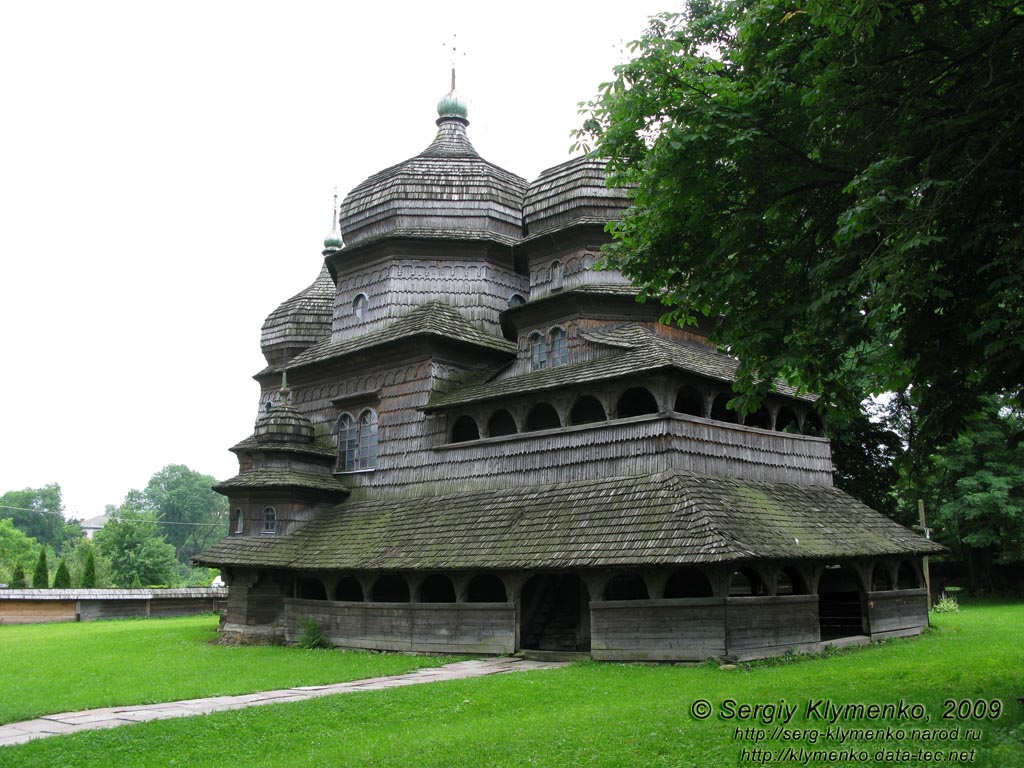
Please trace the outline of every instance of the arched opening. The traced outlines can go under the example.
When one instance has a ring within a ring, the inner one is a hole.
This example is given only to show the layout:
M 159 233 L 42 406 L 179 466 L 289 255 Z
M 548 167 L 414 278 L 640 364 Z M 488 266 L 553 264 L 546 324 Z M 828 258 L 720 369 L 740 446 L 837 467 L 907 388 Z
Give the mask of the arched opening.
M 349 413 L 343 413 L 338 417 L 336 430 L 337 438 L 337 462 L 336 467 L 338 471 L 350 471 L 356 469 L 356 460 L 358 433 L 356 421 Z
M 727 403 L 733 398 L 733 393 L 729 392 L 724 392 L 717 395 L 713 401 L 710 417 L 715 420 L 732 423 L 736 423 L 736 412 L 728 408 Z
M 713 597 L 713 592 L 710 581 L 702 570 L 695 567 L 680 567 L 673 572 L 666 584 L 664 592 L 664 598 L 694 598 Z
M 471 579 L 468 585 L 466 598 L 467 602 L 498 602 L 503 603 L 507 602 L 507 591 L 500 578 L 492 574 L 479 574 Z
M 240 535 L 243 531 L 243 514 L 241 508 L 237 508 L 234 513 L 233 520 L 233 532 Z
M 866 625 L 863 612 L 862 587 L 858 574 L 850 568 L 834 564 L 825 567 L 818 584 L 820 633 L 823 641 L 845 637 L 862 635 L 866 634 Z
M 900 565 L 897 576 L 897 589 L 913 589 L 922 587 L 918 571 L 911 562 L 904 560 Z
M 461 415 L 455 422 L 452 428 L 451 442 L 456 443 L 477 440 L 480 438 L 479 431 L 476 421 L 469 415 Z
M 410 602 L 410 595 L 408 585 L 406 581 L 402 576 L 395 574 L 386 574 L 377 578 L 371 590 L 371 601 L 378 602 Z
M 362 587 L 359 581 L 353 577 L 349 576 L 340 579 L 335 587 L 334 598 L 337 601 L 343 601 L 362 602 L 364 598 Z
M 550 290 L 557 290 L 563 288 L 563 282 L 564 272 L 562 263 L 560 261 L 556 260 L 551 263 L 549 274 L 550 286 Z
M 656 400 L 648 389 L 641 387 L 635 387 L 627 390 L 619 398 L 616 408 L 617 418 L 624 418 L 659 412 Z
M 378 445 L 378 418 L 376 412 L 371 409 L 367 409 L 362 412 L 359 418 L 357 468 L 362 469 L 373 468 L 377 465 Z
M 678 390 L 673 408 L 677 412 L 700 417 L 704 417 L 704 404 L 702 395 L 697 389 L 689 385 L 684 385 Z
M 263 521 L 262 534 L 274 535 L 277 530 L 277 519 L 276 510 L 272 507 L 265 507 L 263 514 Z
M 804 424 L 803 433 L 806 435 L 824 437 L 825 433 L 823 422 L 820 416 L 812 411 L 807 413 L 804 420 Z
M 644 600 L 649 599 L 649 594 L 644 580 L 639 574 L 620 574 L 613 577 L 604 588 L 604 600 Z
M 770 414 L 764 406 L 763 406 L 756 411 L 747 415 L 744 419 L 744 425 L 764 429 L 771 429 L 771 418 Z
M 791 567 L 782 568 L 776 583 L 776 595 L 803 595 L 808 593 L 807 583 L 799 571 Z
M 756 571 L 750 568 L 742 568 L 733 572 L 730 581 L 728 593 L 730 597 L 744 597 L 764 595 L 766 592 L 764 582 Z
M 451 581 L 447 576 L 440 574 L 431 574 L 421 582 L 419 590 L 419 603 L 456 603 L 456 597 L 454 587 Z
M 557 412 L 553 406 L 548 403 L 537 403 L 530 411 L 527 417 L 526 428 L 529 431 L 561 427 L 561 422 Z
M 779 409 L 776 416 L 775 431 L 797 434 L 799 433 L 799 426 L 798 421 L 794 412 L 791 408 L 784 406 Z
M 892 590 L 893 586 L 890 574 L 888 568 L 882 563 L 877 563 L 874 567 L 872 571 L 871 587 L 872 591 L 885 591 Z
M 508 306 L 511 308 L 521 306 L 525 303 L 525 299 L 522 295 L 517 293 L 513 293 L 508 299 Z
M 570 412 L 569 421 L 570 425 L 577 425 L 605 421 L 607 417 L 603 406 L 599 400 L 595 397 L 590 395 L 584 395 L 575 402 Z
M 299 577 L 296 581 L 296 597 L 301 599 L 320 600 L 327 600 L 327 595 L 326 590 L 323 584 L 319 579 L 310 577 Z
M 488 436 L 493 437 L 516 434 L 518 430 L 514 417 L 506 410 L 501 409 L 495 412 L 490 418 L 487 426 Z
M 524 585 L 519 606 L 520 610 L 520 648 L 528 649 L 573 651 L 590 651 L 589 594 L 585 585 L 579 578 L 571 574 L 541 574 L 533 577 Z
M 550 331 L 549 337 L 551 354 L 550 363 L 552 367 L 563 365 L 569 362 L 567 346 L 567 335 L 564 329 L 556 327 Z

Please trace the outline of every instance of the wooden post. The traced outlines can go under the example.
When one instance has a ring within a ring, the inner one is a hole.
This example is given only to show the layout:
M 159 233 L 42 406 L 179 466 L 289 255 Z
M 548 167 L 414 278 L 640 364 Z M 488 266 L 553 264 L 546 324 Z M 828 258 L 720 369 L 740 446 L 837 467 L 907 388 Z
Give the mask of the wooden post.
M 919 522 L 919 527 L 927 540 L 930 540 L 931 529 L 927 527 L 926 523 L 924 499 L 918 499 Z M 932 605 L 931 596 L 929 564 L 929 559 L 926 555 L 923 559 L 923 568 L 929 611 Z

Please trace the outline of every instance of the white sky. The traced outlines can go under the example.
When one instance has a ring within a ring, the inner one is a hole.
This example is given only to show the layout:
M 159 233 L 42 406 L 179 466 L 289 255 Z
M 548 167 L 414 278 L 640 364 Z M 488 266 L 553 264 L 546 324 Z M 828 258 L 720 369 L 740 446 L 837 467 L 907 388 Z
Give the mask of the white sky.
M 459 93 L 469 106 L 470 138 L 483 157 L 528 179 L 569 157 L 570 131 L 580 124 L 576 103 L 592 97 L 622 59 L 624 44 L 640 35 L 649 15 L 673 6 L 668 0 L 623 2 L 293 2 L 33 2 L 6 2 L 0 10 L 0 426 L 0 492 L 60 482 L 68 517 L 92 517 L 172 462 L 224 479 L 236 473 L 238 463 L 227 448 L 251 433 L 259 391 L 251 376 L 264 366 L 258 338 L 263 318 L 277 305 L 312 282 L 320 269 L 323 238 L 330 228 L 332 190 L 344 194 L 373 172 L 419 153 L 434 137 L 435 104 L 448 89 L 450 54 L 443 45 L 457 33 Z

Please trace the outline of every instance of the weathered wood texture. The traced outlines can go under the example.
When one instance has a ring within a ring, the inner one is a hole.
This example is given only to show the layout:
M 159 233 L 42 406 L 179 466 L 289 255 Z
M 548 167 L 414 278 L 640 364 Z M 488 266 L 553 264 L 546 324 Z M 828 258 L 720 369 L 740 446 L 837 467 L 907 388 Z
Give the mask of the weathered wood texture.
M 434 604 L 396 603 L 361 603 L 295 599 L 285 599 L 283 620 L 286 640 L 293 643 L 301 632 L 301 621 L 310 618 L 316 620 L 321 631 L 338 647 L 396 651 L 503 654 L 513 652 L 515 639 L 515 609 L 513 605 L 502 603 L 456 603 Z
M 757 597 L 726 597 L 726 633 L 728 654 L 740 658 L 756 658 L 784 653 L 790 650 L 797 651 L 814 650 L 820 639 L 818 595 L 796 595 L 791 596 Z
M 699 660 L 724 655 L 726 651 L 725 634 L 726 607 L 724 598 L 693 598 L 689 599 L 662 599 L 619 601 L 592 601 L 590 605 L 591 613 L 591 651 L 593 658 L 601 660 Z
M 907 589 L 905 590 L 875 591 L 866 594 L 870 633 L 873 639 L 900 634 L 906 634 L 908 630 L 923 631 L 928 625 L 928 616 L 927 593 L 925 589 Z
M 223 607 L 228 597 L 228 590 L 220 588 L 201 589 L 141 590 L 102 589 L 92 590 L 0 590 L 0 623 L 21 623 L 83 621 L 124 618 L 181 616 L 215 612 Z

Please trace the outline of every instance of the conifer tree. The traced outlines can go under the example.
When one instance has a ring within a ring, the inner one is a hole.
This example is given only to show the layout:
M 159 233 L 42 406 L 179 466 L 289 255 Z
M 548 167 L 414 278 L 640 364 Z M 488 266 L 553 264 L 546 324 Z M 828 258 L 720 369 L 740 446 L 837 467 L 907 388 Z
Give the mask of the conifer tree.
M 70 589 L 71 585 L 70 575 L 64 558 L 60 558 L 52 585 L 54 589 Z
M 133 580 L 131 584 L 131 589 L 142 589 L 142 584 L 140 580 L 139 575 L 136 573 Z
M 96 585 L 96 570 L 94 553 L 90 547 L 86 560 L 82 577 L 81 587 L 85 589 L 93 589 Z
M 34 572 L 32 583 L 32 588 L 37 589 L 45 589 L 49 587 L 49 583 L 48 566 L 45 547 L 42 547 L 40 553 Z
M 13 589 L 23 589 L 27 587 L 27 579 L 25 571 L 21 564 L 17 564 L 13 570 L 12 579 L 10 586 Z

